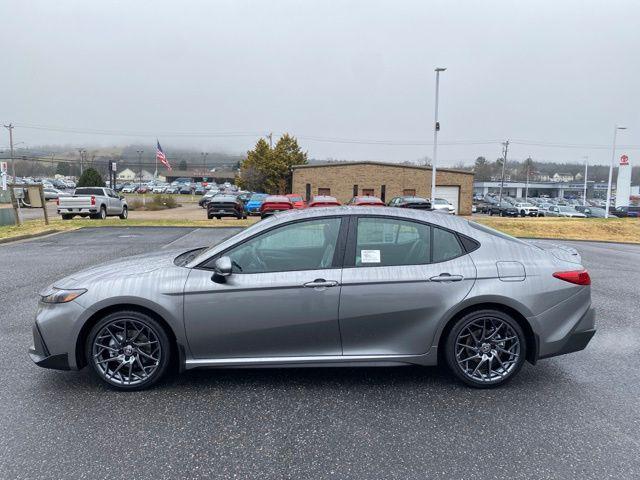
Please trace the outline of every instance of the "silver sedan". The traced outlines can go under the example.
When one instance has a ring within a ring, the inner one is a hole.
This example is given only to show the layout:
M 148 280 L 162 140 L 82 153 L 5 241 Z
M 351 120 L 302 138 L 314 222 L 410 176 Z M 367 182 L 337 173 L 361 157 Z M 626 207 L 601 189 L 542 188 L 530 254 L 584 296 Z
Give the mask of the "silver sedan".
M 189 251 L 153 253 L 91 268 L 58 281 L 42 292 L 33 330 L 34 343 L 29 352 L 33 361 L 42 367 L 75 370 L 87 366 L 108 385 L 121 390 L 139 390 L 157 383 L 173 363 L 179 370 L 209 367 L 375 365 L 435 365 L 443 362 L 465 383 L 474 387 L 497 387 L 515 376 L 526 360 L 534 364 L 541 359 L 584 349 L 595 332 L 589 277 L 577 252 L 569 247 L 525 242 L 464 219 L 417 210 L 380 207 L 330 207 L 283 213 L 254 225 L 218 245 Z

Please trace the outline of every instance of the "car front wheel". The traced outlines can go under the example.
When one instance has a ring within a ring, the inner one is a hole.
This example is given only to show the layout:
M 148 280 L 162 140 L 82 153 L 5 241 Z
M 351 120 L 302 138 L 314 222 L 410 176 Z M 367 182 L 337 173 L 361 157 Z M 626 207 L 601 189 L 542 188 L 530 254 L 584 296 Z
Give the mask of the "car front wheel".
M 110 314 L 98 322 L 91 330 L 86 340 L 85 349 L 87 362 L 95 374 L 110 387 L 120 390 L 139 390 L 147 388 L 159 381 L 167 370 L 170 358 L 170 342 L 164 329 L 159 322 L 149 316 L 137 311 L 122 311 Z
M 124 219 L 123 220 L 128 218 L 128 209 L 125 205 L 125 208 L 124 206 L 122 212 L 119 216 L 120 219 Z
M 448 366 L 458 378 L 468 385 L 477 388 L 487 388 L 496 387 L 505 383 L 516 375 L 524 363 L 526 356 L 526 342 L 524 334 L 518 323 L 510 316 L 500 311 L 494 310 L 480 310 L 464 316 L 456 322 L 446 339 L 445 353 Z

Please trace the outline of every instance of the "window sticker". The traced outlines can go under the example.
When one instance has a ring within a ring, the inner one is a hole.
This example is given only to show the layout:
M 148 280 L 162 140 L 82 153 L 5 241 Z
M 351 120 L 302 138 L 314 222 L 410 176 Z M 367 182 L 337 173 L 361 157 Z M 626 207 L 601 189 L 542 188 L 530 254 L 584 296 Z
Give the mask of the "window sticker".
M 381 263 L 381 257 L 380 250 L 361 250 L 361 264 L 370 263 Z

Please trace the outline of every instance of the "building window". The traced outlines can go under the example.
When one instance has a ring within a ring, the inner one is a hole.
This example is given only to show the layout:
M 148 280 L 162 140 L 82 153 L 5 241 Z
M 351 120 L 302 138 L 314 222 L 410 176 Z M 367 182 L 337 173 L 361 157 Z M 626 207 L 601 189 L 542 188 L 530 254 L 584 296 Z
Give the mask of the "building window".
M 414 189 L 404 189 L 403 192 L 403 196 L 415 196 L 416 194 L 416 190 Z
M 373 196 L 374 194 L 374 189 L 367 189 L 363 188 L 362 191 L 362 195 L 365 196 Z
M 311 198 L 311 184 L 307 183 L 305 186 L 305 198 L 307 202 L 309 202 Z
M 330 188 L 318 188 L 318 195 L 321 196 L 329 196 L 331 195 L 331 191 Z
M 382 202 L 386 202 L 386 185 L 381 185 L 381 192 L 380 197 L 382 201 Z
M 353 185 L 353 197 L 359 196 L 358 195 L 358 185 Z

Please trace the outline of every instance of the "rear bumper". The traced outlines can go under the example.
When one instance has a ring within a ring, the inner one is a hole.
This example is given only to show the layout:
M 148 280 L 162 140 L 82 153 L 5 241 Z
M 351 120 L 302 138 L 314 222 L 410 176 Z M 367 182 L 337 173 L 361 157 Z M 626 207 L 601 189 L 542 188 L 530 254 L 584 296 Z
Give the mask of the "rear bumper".
M 542 359 L 562 355 L 579 351 L 584 350 L 596 332 L 595 325 L 595 309 L 590 307 L 571 330 L 565 337 L 552 343 L 548 343 L 538 357 L 538 359 Z M 540 345 L 540 339 L 536 336 L 537 343 Z M 540 348 L 537 350 L 540 352 Z

